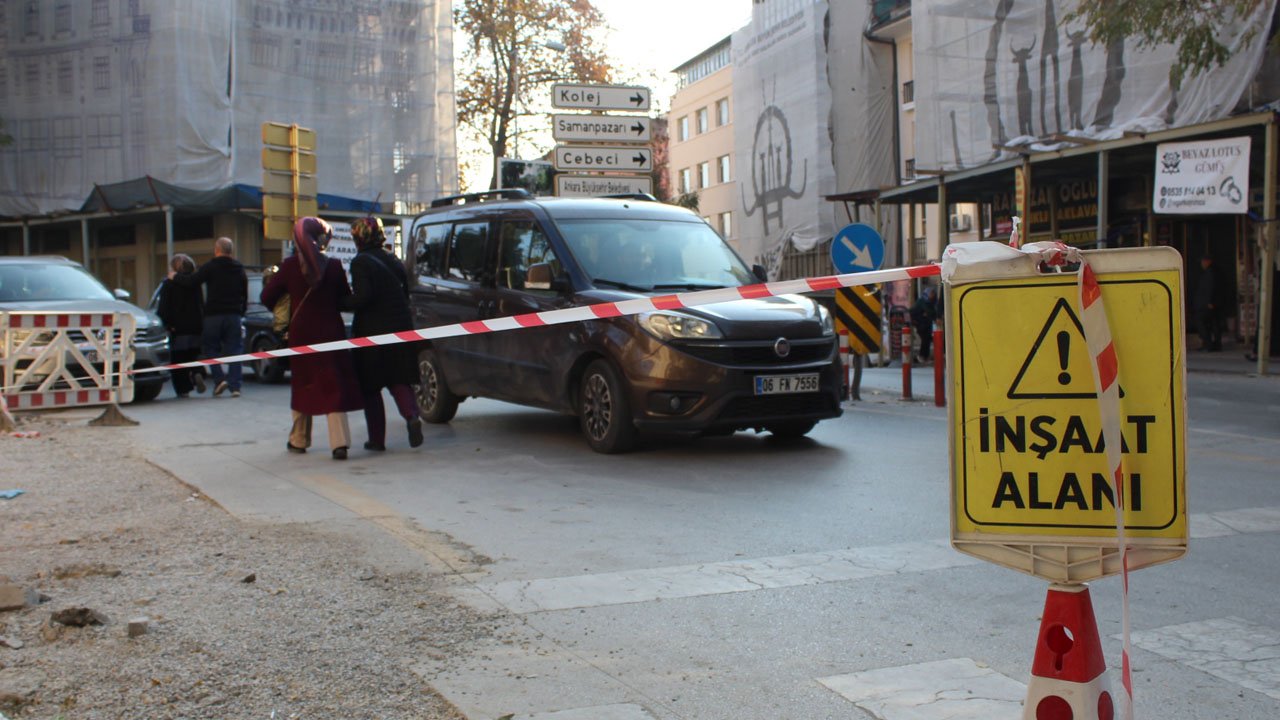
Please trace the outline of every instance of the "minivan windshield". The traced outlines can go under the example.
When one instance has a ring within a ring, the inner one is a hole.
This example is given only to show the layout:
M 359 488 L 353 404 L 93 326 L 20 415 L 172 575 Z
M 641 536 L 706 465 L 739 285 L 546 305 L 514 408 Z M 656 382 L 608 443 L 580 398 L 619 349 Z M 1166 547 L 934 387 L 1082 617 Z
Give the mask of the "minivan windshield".
M 558 220 L 557 224 L 570 250 L 582 268 L 597 285 L 644 291 L 670 289 L 695 289 L 739 286 L 757 282 L 751 272 L 716 232 L 703 222 L 602 218 Z
M 115 299 L 113 295 L 96 279 L 81 267 L 56 263 L 25 262 L 0 265 L 0 302 L 8 302 Z

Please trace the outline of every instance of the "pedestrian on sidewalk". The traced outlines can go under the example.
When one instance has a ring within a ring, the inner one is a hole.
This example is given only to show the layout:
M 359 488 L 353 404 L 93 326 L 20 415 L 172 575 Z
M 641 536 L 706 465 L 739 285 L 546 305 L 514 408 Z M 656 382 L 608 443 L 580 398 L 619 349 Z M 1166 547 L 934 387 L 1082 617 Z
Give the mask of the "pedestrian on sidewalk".
M 197 288 L 204 284 L 205 290 L 202 348 L 206 358 L 243 354 L 243 321 L 247 306 L 247 276 L 243 266 L 235 257 L 235 244 L 229 237 L 218 237 L 214 245 L 214 258 L 191 274 L 177 274 L 171 269 L 168 277 L 182 287 Z M 210 368 L 215 384 L 213 395 L 220 396 L 229 390 L 232 397 L 240 397 L 242 382 L 242 369 L 240 363 L 229 363 L 224 373 L 223 365 L 215 364 Z
M 1225 304 L 1223 300 L 1225 286 L 1214 265 L 1212 257 L 1205 255 L 1200 259 L 1200 269 L 1195 276 L 1196 282 L 1193 295 L 1193 304 L 1202 350 L 1213 352 L 1222 351 L 1222 317 Z
M 320 218 L 304 217 L 294 224 L 295 254 L 284 259 L 261 293 L 260 300 L 266 307 L 273 307 L 286 293 L 290 298 L 289 340 L 293 347 L 346 339 L 345 327 L 338 309 L 339 300 L 351 294 L 350 287 L 340 261 L 326 256 L 323 251 L 332 237 L 332 228 Z M 346 460 L 350 444 L 350 432 L 346 414 L 363 406 L 349 350 L 324 352 L 290 357 L 292 428 L 286 446 L 289 452 L 304 453 L 311 443 L 312 417 L 320 414 L 327 417 L 330 449 L 334 460 Z
M 385 235 L 381 220 L 372 216 L 354 220 L 350 229 L 358 251 L 350 266 L 353 294 L 340 300 L 339 309 L 353 312 L 352 334 L 357 338 L 414 329 L 409 302 L 409 276 L 400 260 L 384 249 Z M 382 388 L 389 390 L 400 415 L 406 422 L 410 447 L 417 447 L 423 443 L 422 425 L 416 400 L 411 386 L 419 381 L 414 344 L 398 343 L 360 348 L 352 352 L 356 373 L 363 396 L 368 438 L 364 448 L 374 451 L 385 451 L 386 419 Z
M 931 287 L 925 287 L 916 302 L 912 305 L 910 312 L 912 323 L 919 338 L 919 360 L 926 363 L 930 358 L 933 335 L 933 326 L 938 308 L 934 296 L 935 290 Z
M 196 361 L 199 357 L 202 344 L 203 322 L 202 297 L 198 287 L 182 285 L 167 278 L 161 283 L 156 314 L 162 319 L 169 334 L 171 361 L 176 364 Z M 206 389 L 203 370 L 192 368 L 170 370 L 171 381 L 178 398 L 186 398 L 193 389 L 202 394 Z M 185 254 L 175 254 L 170 264 L 170 271 L 177 275 L 188 276 L 194 274 L 196 267 L 192 258 Z

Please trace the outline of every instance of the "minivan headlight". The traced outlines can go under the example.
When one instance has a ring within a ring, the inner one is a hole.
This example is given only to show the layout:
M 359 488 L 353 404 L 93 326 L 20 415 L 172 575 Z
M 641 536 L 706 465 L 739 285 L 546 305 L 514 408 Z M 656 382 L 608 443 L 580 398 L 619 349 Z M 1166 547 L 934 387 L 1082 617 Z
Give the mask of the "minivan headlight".
M 668 312 L 647 312 L 639 315 L 640 324 L 650 333 L 663 340 L 682 339 L 712 339 L 721 338 L 722 334 L 717 326 L 713 323 L 684 314 Z
M 835 334 L 834 320 L 832 314 L 825 306 L 818 304 L 818 310 L 822 329 L 824 334 Z

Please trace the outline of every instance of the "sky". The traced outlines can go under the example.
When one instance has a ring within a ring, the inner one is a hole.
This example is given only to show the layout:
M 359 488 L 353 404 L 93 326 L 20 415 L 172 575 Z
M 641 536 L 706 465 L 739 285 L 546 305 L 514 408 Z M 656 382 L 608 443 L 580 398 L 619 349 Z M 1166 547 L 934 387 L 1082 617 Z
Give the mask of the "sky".
M 591 0 L 602 13 L 610 29 L 606 46 L 617 70 L 615 83 L 648 86 L 652 91 L 653 107 L 650 114 L 657 115 L 667 110 L 676 87 L 676 78 L 670 71 L 734 32 L 750 21 L 752 0 Z M 464 190 L 473 191 L 486 188 L 492 173 L 492 156 L 461 130 L 458 139 L 460 158 L 468 167 L 463 170 Z M 550 138 L 549 118 L 546 131 L 521 127 L 522 140 L 518 148 L 521 157 L 536 157 L 554 144 Z
M 655 76 L 661 82 L 654 82 L 654 99 L 664 111 L 675 88 L 674 76 L 668 75 L 671 70 L 732 33 L 751 19 L 751 0 L 593 0 L 593 4 L 604 14 L 611 29 L 608 46 L 618 66 L 635 68 L 643 75 Z

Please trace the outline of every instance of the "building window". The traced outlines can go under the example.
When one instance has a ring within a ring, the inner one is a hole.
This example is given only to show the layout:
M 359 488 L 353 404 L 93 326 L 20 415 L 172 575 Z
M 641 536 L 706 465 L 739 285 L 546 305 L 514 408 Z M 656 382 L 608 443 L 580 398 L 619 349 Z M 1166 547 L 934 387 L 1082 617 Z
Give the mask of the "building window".
M 731 64 L 731 41 L 726 39 L 697 58 L 676 70 L 678 78 L 678 89 L 697 81 Z
M 93 64 L 93 80 L 95 90 L 104 91 L 110 90 L 111 85 L 109 57 L 105 56 L 94 57 Z
M 914 102 L 914 81 L 908 81 L 902 84 L 902 104 L 910 104 Z
M 697 121 L 697 132 L 700 134 L 706 133 L 709 128 L 709 116 L 708 109 L 704 107 L 698 110 L 696 115 Z
M 915 168 L 915 158 L 909 158 L 904 161 L 904 179 L 909 180 L 914 179 L 916 175 Z
M 91 14 L 91 24 L 96 27 L 101 26 L 109 25 L 109 4 L 108 0 L 93 0 Z
M 728 155 L 723 155 L 718 158 L 717 161 L 719 177 L 719 182 L 726 183 L 731 181 L 731 176 L 730 159 Z
M 40 75 L 39 64 L 34 61 L 26 62 L 24 82 L 27 98 L 37 98 L 39 95 L 40 81 Z
M 79 157 L 81 153 L 79 143 L 80 139 L 79 120 L 75 118 L 58 118 L 53 120 L 53 155 L 55 159 L 65 160 Z
M 70 34 L 72 30 L 72 7 L 70 1 L 64 0 L 55 5 L 55 34 Z
M 706 188 L 710 186 L 710 163 L 706 162 L 698 163 L 699 188 Z
M 38 0 L 29 0 L 26 5 L 23 20 L 23 34 L 29 37 L 38 35 L 40 20 L 39 16 L 40 10 Z
M 732 231 L 731 212 L 723 212 L 719 214 L 718 219 L 719 229 L 722 237 L 727 238 L 731 237 Z
M 689 120 L 688 116 L 684 116 L 678 119 L 678 140 L 682 142 L 689 139 Z
M 717 126 L 723 126 L 729 124 L 730 120 L 729 111 L 729 101 L 727 97 L 716 101 L 716 118 Z
M 73 94 L 73 69 L 72 62 L 68 59 L 63 59 L 58 61 L 57 75 L 58 94 L 66 96 Z
M 682 193 L 689 193 L 692 189 L 691 185 L 692 179 L 690 168 L 684 168 L 679 171 L 679 191 Z

